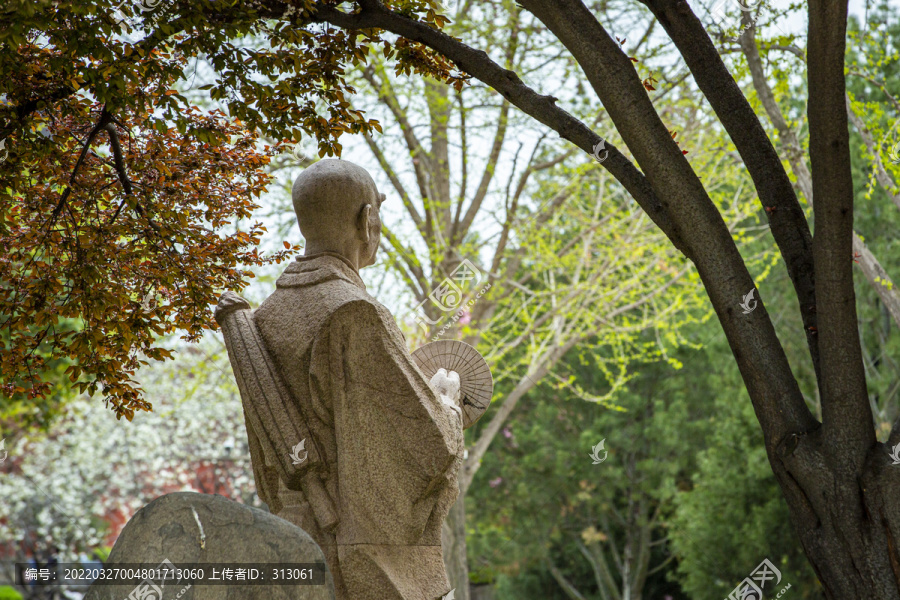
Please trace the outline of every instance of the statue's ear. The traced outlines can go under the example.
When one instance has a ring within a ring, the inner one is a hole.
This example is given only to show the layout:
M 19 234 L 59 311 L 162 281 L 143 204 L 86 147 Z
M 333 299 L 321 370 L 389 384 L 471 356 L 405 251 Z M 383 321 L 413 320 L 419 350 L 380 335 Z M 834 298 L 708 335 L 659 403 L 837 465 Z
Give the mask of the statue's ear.
M 357 218 L 356 226 L 358 233 L 361 237 L 362 241 L 368 243 L 370 237 L 368 223 L 372 208 L 371 204 L 366 204 L 360 211 Z

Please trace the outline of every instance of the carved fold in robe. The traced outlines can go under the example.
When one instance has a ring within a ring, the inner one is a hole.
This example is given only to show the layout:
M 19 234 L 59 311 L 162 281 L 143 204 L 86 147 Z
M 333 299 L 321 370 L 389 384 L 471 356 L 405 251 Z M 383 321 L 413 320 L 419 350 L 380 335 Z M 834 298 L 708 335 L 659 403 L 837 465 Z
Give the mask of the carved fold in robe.
M 337 254 L 326 253 L 298 259 L 278 278 L 276 291 L 254 313 L 255 324 L 299 407 L 326 466 L 321 476 L 338 512 L 338 523 L 332 531 L 325 531 L 317 521 L 303 490 L 289 490 L 282 481 L 259 476 L 257 483 L 275 513 L 308 531 L 324 551 L 333 574 L 338 600 L 435 600 L 450 591 L 441 552 L 441 525 L 458 494 L 457 474 L 464 451 L 461 417 L 442 403 L 410 356 L 403 337 L 390 312 L 367 293 L 364 284 L 350 264 Z M 248 422 L 251 447 L 264 454 Z M 266 457 L 261 473 L 272 473 L 273 457 Z

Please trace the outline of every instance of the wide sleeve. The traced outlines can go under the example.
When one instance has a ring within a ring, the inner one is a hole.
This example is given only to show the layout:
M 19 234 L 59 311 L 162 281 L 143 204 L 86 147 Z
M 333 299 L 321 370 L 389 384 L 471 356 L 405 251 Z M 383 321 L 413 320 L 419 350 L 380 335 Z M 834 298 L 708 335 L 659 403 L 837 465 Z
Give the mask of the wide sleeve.
M 333 410 L 341 523 L 338 533 L 338 544 L 416 544 L 434 512 L 446 510 L 447 487 L 457 488 L 456 474 L 462 459 L 463 439 L 461 418 L 442 403 L 408 353 L 401 334 L 389 312 L 372 302 L 360 300 L 348 303 L 336 310 L 313 344 L 311 360 L 311 383 L 317 394 L 328 395 Z

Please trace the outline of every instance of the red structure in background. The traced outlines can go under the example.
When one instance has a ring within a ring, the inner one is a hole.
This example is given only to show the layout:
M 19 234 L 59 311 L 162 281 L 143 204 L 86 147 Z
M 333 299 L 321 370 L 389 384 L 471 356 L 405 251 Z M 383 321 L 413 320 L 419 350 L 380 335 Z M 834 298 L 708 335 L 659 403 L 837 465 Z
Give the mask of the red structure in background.
M 176 482 L 162 486 L 153 486 L 153 491 L 145 490 L 142 504 L 146 504 L 158 497 L 170 493 L 180 491 L 190 491 L 206 494 L 217 494 L 238 502 L 243 502 L 240 494 L 235 491 L 233 484 L 233 477 L 235 465 L 235 460 L 225 460 L 216 463 L 205 461 L 200 461 L 185 470 L 189 473 L 193 473 L 194 477 L 189 483 L 184 484 Z M 125 525 L 132 515 L 121 509 L 116 509 L 107 513 L 103 518 L 109 525 L 109 531 L 104 540 L 104 546 L 112 546 L 115 542 Z
M 232 458 L 224 457 L 219 461 L 202 460 L 195 463 L 183 466 L 179 473 L 175 473 L 171 482 L 160 485 L 158 478 L 154 480 L 154 473 L 140 472 L 135 474 L 136 481 L 134 489 L 124 490 L 113 488 L 108 491 L 112 498 L 132 498 L 139 497 L 142 506 L 160 496 L 177 491 L 190 491 L 206 494 L 217 494 L 238 502 L 245 501 L 234 487 L 235 476 L 242 473 L 240 462 Z M 36 539 L 0 540 L 0 560 L 27 560 L 50 551 L 46 541 Z M 112 547 L 127 522 L 133 515 L 123 502 L 99 517 L 108 524 L 108 529 L 101 546 Z M 0 476 L 21 476 L 20 461 L 10 456 L 0 467 Z M 62 549 L 65 545 L 62 541 L 52 540 L 49 545 Z M 69 549 L 90 554 L 91 549 Z

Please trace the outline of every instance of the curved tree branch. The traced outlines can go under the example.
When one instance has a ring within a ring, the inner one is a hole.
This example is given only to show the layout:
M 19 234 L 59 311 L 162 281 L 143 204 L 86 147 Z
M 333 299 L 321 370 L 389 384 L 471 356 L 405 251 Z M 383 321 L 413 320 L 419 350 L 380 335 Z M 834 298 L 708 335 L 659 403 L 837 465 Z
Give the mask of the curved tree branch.
M 428 292 L 428 282 L 421 267 L 415 259 L 415 254 L 401 243 L 386 225 L 383 225 L 382 229 L 384 236 L 390 245 L 403 261 L 408 269 L 408 278 L 407 283 L 415 298 L 421 300 Z
M 769 221 L 772 233 L 784 259 L 787 270 L 795 289 L 811 358 L 818 378 L 820 373 L 816 331 L 815 290 L 811 234 L 803 211 L 779 156 L 749 103 L 734 78 L 728 70 L 700 20 L 683 0 L 641 0 L 654 14 L 679 49 L 696 82 L 734 143 L 753 181 Z M 751 32 L 745 32 L 741 39 L 742 46 L 755 43 Z M 742 12 L 745 25 L 753 26 L 748 12 Z
M 695 264 L 734 354 L 763 430 L 769 450 L 774 450 L 793 433 L 813 431 L 818 425 L 807 407 L 767 312 L 758 310 L 749 318 L 738 311 L 739 300 L 755 285 L 721 215 L 657 113 L 631 61 L 583 3 L 578 0 L 522 0 L 523 5 L 538 17 L 571 52 L 602 102 L 618 131 L 644 171 L 652 188 L 663 201 L 677 236 L 687 248 L 686 254 Z
M 505 99 L 501 106 L 497 122 L 497 127 L 491 149 L 478 187 L 461 223 L 455 224 L 449 242 L 451 246 L 465 237 L 477 215 L 487 194 L 490 183 L 493 177 L 505 137 L 508 121 L 509 104 Z
M 385 78 L 376 78 L 374 66 L 362 70 L 363 76 L 377 93 L 379 99 L 391 112 L 400 127 L 413 163 L 416 179 L 424 206 L 424 225 L 426 241 L 434 240 L 436 226 L 430 206 L 430 197 L 429 174 L 432 170 L 432 161 L 430 156 L 414 133 L 413 128 L 404 111 L 397 101 L 389 81 Z
M 350 30 L 384 29 L 426 45 L 447 56 L 460 68 L 496 90 L 524 112 L 550 128 L 589 154 L 602 139 L 579 120 L 557 106 L 553 97 L 540 95 L 523 83 L 515 73 L 499 66 L 485 52 L 477 50 L 426 24 L 388 10 L 376 0 L 364 0 L 360 3 L 364 8 L 360 13 L 348 14 L 329 6 L 320 6 L 313 18 Z M 674 230 L 670 216 L 644 176 L 617 148 L 607 142 L 608 157 L 602 164 L 629 192 L 682 252 L 689 253 L 679 234 Z
M 365 134 L 364 138 L 366 142 L 382 169 L 394 188 L 400 196 L 402 202 L 421 235 L 425 238 L 425 228 L 423 220 L 415 206 L 411 200 L 408 193 L 394 170 L 373 138 Z

